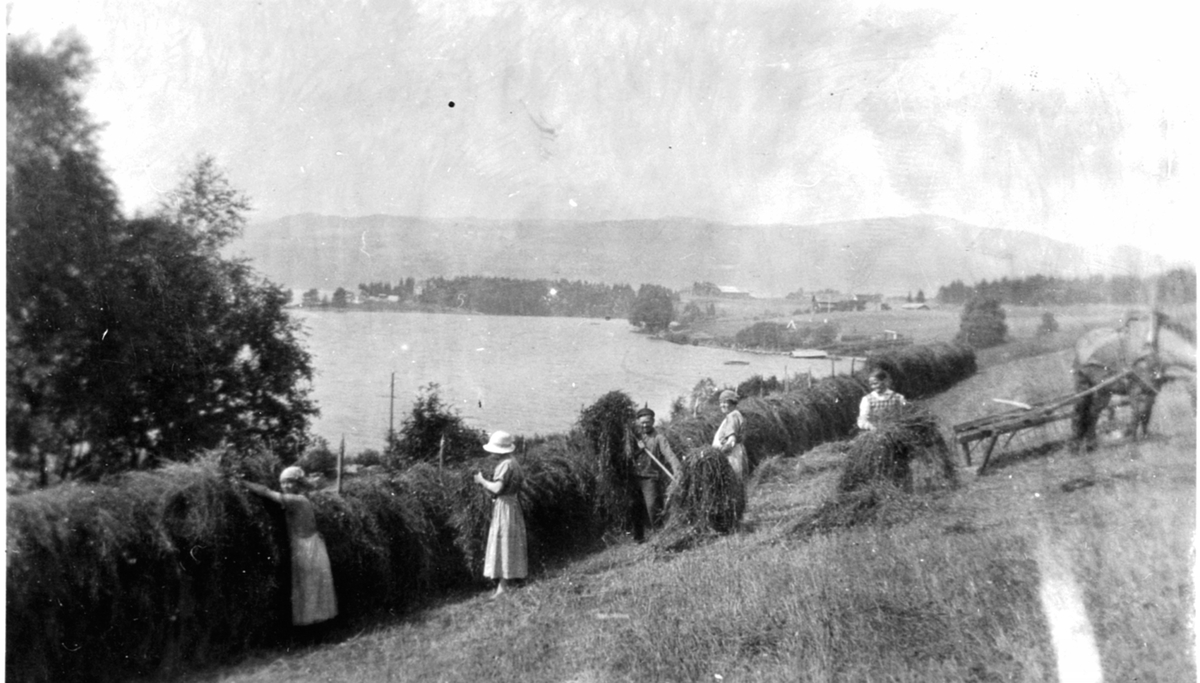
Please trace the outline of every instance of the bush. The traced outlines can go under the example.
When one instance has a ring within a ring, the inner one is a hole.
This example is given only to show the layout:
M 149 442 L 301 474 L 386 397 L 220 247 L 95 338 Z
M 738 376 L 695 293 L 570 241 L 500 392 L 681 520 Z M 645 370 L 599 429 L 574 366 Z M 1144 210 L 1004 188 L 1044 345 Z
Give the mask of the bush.
M 337 470 L 337 456 L 331 449 L 328 443 L 324 438 L 316 437 L 313 445 L 307 453 L 299 460 L 298 465 L 308 474 L 320 474 L 326 477 L 335 477 Z
M 373 449 L 368 449 L 359 453 L 355 458 L 355 462 L 362 467 L 366 467 L 378 465 L 383 465 L 383 455 L 380 451 Z
M 423 461 L 436 463 L 443 450 L 441 439 L 445 438 L 444 455 L 446 463 L 462 462 L 478 455 L 481 445 L 487 438 L 482 431 L 468 427 L 456 410 L 443 403 L 438 393 L 438 383 L 431 383 L 422 388 L 409 416 L 404 420 L 394 442 L 385 455 L 385 464 L 398 470 L 413 463 Z
M 1007 335 L 1006 315 L 998 300 L 993 298 L 975 298 L 965 303 L 961 317 L 960 330 L 955 340 L 977 348 L 986 348 L 1005 343 Z
M 783 323 L 762 321 L 738 331 L 734 336 L 734 340 L 737 345 L 748 348 L 757 348 L 789 351 L 796 348 L 807 346 L 821 347 L 831 344 L 837 340 L 840 331 L 837 325 L 831 323 L 803 324 L 790 328 Z
M 782 391 L 785 387 L 783 382 L 776 377 L 765 378 L 760 374 L 756 374 L 738 385 L 736 392 L 741 397 L 761 396 Z
M 1044 312 L 1042 316 L 1041 322 L 1036 332 L 1037 336 L 1047 336 L 1056 333 L 1059 329 L 1059 324 L 1052 312 Z

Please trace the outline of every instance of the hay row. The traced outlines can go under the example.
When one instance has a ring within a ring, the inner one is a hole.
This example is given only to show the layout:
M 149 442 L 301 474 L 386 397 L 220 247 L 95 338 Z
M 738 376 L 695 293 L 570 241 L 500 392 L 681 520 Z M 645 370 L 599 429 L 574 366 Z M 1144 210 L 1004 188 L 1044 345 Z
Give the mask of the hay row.
M 943 390 L 974 373 L 976 368 L 975 352 L 967 345 L 938 343 L 890 350 L 870 356 L 864 372 L 851 376 L 829 376 L 806 388 L 743 398 L 737 406 L 746 419 L 746 447 L 748 474 L 767 458 L 777 455 L 797 455 L 824 443 L 850 436 L 855 430 L 859 403 L 868 390 L 865 379 L 867 372 L 877 367 L 887 370 L 895 381 L 897 390 L 911 398 L 920 398 Z M 913 453 L 926 460 L 939 459 L 934 468 L 944 477 L 953 475 L 953 465 L 931 446 L 918 448 L 908 442 L 918 437 L 930 445 L 941 438 L 931 417 L 907 419 L 903 432 L 887 430 L 860 436 L 868 450 L 876 450 L 875 440 L 891 438 L 899 455 L 896 461 L 859 459 L 873 467 L 882 467 L 905 473 Z M 690 466 L 710 443 L 724 416 L 710 407 L 698 416 L 673 420 L 664 429 L 676 453 L 686 454 L 683 479 L 688 479 Z M 702 524 L 712 503 L 704 496 L 684 495 L 673 501 L 673 518 L 693 521 L 692 527 L 701 531 L 721 531 L 711 524 Z M 678 546 L 682 541 L 675 539 L 667 542 Z
M 737 407 L 746 419 L 746 436 L 747 466 L 751 472 L 763 458 L 778 454 L 797 455 L 821 443 L 849 435 L 854 428 L 859 402 L 867 391 L 866 382 L 860 377 L 838 375 L 819 380 L 810 387 L 782 393 L 744 398 Z M 695 417 L 676 418 L 662 428 L 676 454 L 692 453 L 710 445 L 713 437 L 723 418 L 718 411 L 708 410 Z
M 924 345 L 901 347 L 870 354 L 866 364 L 867 372 L 879 367 L 885 370 L 892 376 L 894 389 L 909 399 L 919 399 L 944 391 L 975 373 L 977 368 L 975 352 L 970 346 L 963 344 L 938 342 Z
M 226 474 L 233 469 L 210 457 L 196 463 L 131 474 L 106 484 L 68 485 L 11 498 L 8 505 L 7 644 L 6 674 L 13 680 L 42 681 L 122 680 L 220 661 L 256 645 L 277 641 L 290 632 L 288 541 L 281 509 L 252 495 Z M 419 464 L 399 474 L 348 480 L 340 496 L 319 491 L 311 496 L 332 563 L 343 619 L 407 608 L 420 594 L 478 581 L 492 502 L 470 475 L 495 463 L 485 460 L 444 472 Z M 522 497 L 530 539 L 530 563 L 535 567 L 623 524 L 623 507 L 611 504 L 620 484 L 611 475 L 626 465 L 617 430 L 628 426 L 632 405 L 615 391 L 590 414 L 590 429 L 535 444 L 522 459 L 527 475 Z M 751 471 L 765 457 L 779 453 L 795 454 L 850 433 L 866 386 L 861 377 L 837 376 L 821 380 L 808 389 L 744 399 L 739 406 L 747 421 L 747 464 Z M 948 344 L 925 351 L 911 348 L 876 360 L 916 397 L 974 371 L 974 357 Z M 745 507 L 720 473 L 723 458 L 703 453 L 691 459 L 693 482 L 709 481 L 709 491 L 693 486 L 678 516 L 721 529 L 733 528 Z M 663 430 L 679 455 L 708 447 L 722 416 L 712 412 L 671 422 Z M 266 484 L 256 465 L 249 474 Z
M 206 462 L 129 475 L 109 483 L 84 486 L 70 484 L 13 498 L 8 506 L 7 641 L 6 675 L 10 681 L 96 681 L 165 674 L 224 660 L 255 645 L 282 642 L 290 633 L 290 565 L 285 521 L 280 507 L 251 495 L 210 458 Z M 341 494 L 320 490 L 309 495 L 329 552 L 342 620 L 406 609 L 420 596 L 479 582 L 492 501 L 471 478 L 476 468 L 490 472 L 496 460 L 482 460 L 462 469 L 442 471 L 421 464 L 396 475 L 347 479 Z M 587 458 L 571 457 L 559 443 L 533 447 L 523 460 L 527 483 L 521 494 L 529 534 L 531 566 L 536 567 L 597 537 L 603 531 L 596 525 L 595 474 Z

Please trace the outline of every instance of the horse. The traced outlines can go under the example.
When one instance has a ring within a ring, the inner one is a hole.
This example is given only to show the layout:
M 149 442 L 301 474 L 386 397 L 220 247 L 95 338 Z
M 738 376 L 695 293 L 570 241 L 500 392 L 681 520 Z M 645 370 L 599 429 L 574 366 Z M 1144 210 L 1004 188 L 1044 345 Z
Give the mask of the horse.
M 1196 408 L 1195 379 L 1196 351 L 1195 331 L 1156 310 L 1149 314 L 1130 313 L 1121 326 L 1114 329 L 1103 328 L 1089 331 L 1076 342 L 1073 369 L 1076 390 L 1082 392 L 1123 374 L 1124 376 L 1099 390 L 1085 396 L 1076 402 L 1072 423 L 1074 438 L 1088 447 L 1095 445 L 1097 417 L 1107 408 L 1114 394 L 1126 396 L 1132 409 L 1131 420 L 1124 434 L 1135 439 L 1147 435 L 1151 414 L 1158 392 L 1169 380 L 1190 379 L 1189 388 L 1194 413 Z

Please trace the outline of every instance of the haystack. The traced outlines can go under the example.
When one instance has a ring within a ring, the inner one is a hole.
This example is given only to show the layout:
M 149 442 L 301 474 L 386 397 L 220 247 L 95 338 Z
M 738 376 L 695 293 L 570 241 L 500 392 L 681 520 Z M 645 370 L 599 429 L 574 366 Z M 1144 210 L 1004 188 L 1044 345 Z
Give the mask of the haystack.
M 745 511 L 746 505 L 745 483 L 736 476 L 725 454 L 712 446 L 691 452 L 684 460 L 680 472 L 670 490 L 667 509 L 668 522 L 663 535 L 668 536 L 682 528 L 693 531 L 714 531 L 720 533 L 728 533 L 735 530 Z
M 913 489 L 912 472 L 912 461 L 920 462 L 931 478 L 941 485 L 952 486 L 957 485 L 957 476 L 952 453 L 941 434 L 935 418 L 925 409 L 910 404 L 896 420 L 885 423 L 877 429 L 860 433 L 851 442 L 847 450 L 847 463 L 838 484 L 838 492 L 850 492 L 881 481 L 885 481 L 905 490 Z

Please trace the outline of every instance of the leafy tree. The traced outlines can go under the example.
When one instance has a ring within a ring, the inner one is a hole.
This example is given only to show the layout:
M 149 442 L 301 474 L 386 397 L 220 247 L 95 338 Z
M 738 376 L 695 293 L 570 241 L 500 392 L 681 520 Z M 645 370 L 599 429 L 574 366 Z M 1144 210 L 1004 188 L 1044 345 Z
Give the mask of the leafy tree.
M 306 473 L 311 474 L 319 473 L 327 477 L 335 477 L 337 472 L 337 455 L 331 448 L 327 440 L 321 437 L 314 437 L 309 449 L 299 461 L 298 463 Z
M 774 376 L 766 378 L 760 374 L 756 374 L 739 384 L 736 390 L 737 394 L 742 397 L 759 396 L 765 396 L 769 394 L 781 392 L 785 388 L 784 383 Z
M 312 288 L 303 293 L 302 298 L 302 306 L 307 308 L 312 307 L 317 307 L 321 305 L 321 299 L 319 291 L 315 288 Z
M 707 315 L 706 309 L 703 309 L 696 301 L 690 301 L 684 307 L 679 319 L 682 324 L 690 324 L 705 318 Z
M 349 304 L 349 293 L 342 287 L 338 287 L 335 291 L 332 298 L 332 305 L 336 308 L 346 308 Z
M 86 349 L 102 342 L 95 318 L 106 302 L 99 283 L 111 263 L 121 224 L 116 195 L 102 170 L 93 137 L 95 128 L 82 109 L 79 87 L 93 71 L 87 50 L 78 38 L 65 35 L 43 50 L 27 39 L 10 38 L 7 45 L 7 103 L 6 248 L 7 292 L 6 329 L 7 445 L 10 469 L 34 471 L 39 485 L 46 485 L 56 456 L 60 458 L 78 442 L 82 426 L 77 422 L 79 382 L 75 374 L 83 366 Z
M 652 333 L 667 330 L 674 317 L 674 302 L 676 295 L 665 287 L 651 284 L 643 284 L 639 289 L 630 313 L 629 319 L 632 325 L 644 326 L 646 330 Z
M 955 340 L 971 345 L 976 348 L 985 348 L 1005 343 L 1007 334 L 1006 315 L 997 299 L 989 298 L 976 298 L 967 302 L 961 315 L 959 332 Z
M 186 460 L 203 450 L 225 443 L 237 449 L 265 442 L 294 455 L 304 443 L 308 418 L 317 412 L 306 394 L 311 361 L 296 339 L 297 327 L 283 309 L 288 297 L 280 288 L 259 278 L 244 261 L 222 259 L 216 250 L 236 232 L 244 202 L 238 193 L 186 198 L 198 175 L 206 179 L 199 187 L 227 187 L 216 168 L 203 160 L 167 200 L 158 216 L 125 220 L 93 144 L 94 128 L 81 108 L 77 87 L 91 67 L 79 39 L 67 37 L 44 50 L 22 39 L 8 41 L 7 295 L 7 445 L 10 469 L 32 474 L 42 487 L 57 479 L 96 477 L 108 472 L 152 466 L 164 460 Z
M 423 461 L 437 463 L 443 437 L 445 441 L 444 456 L 447 463 L 460 462 L 478 454 L 485 437 L 481 431 L 468 427 L 456 410 L 444 403 L 438 395 L 438 383 L 430 383 L 421 389 L 409 415 L 403 422 L 385 457 L 386 464 L 398 469 L 414 462 Z
M 355 459 L 356 464 L 364 467 L 378 465 L 382 465 L 384 461 L 383 454 L 374 449 L 367 449 L 358 454 Z
M 233 188 L 211 155 L 200 154 L 177 187 L 167 193 L 161 203 L 157 214 L 178 224 L 198 239 L 202 247 L 214 251 L 242 234 L 246 223 L 245 214 L 251 207 L 249 199 L 239 191 Z
M 915 298 L 916 303 L 926 303 L 926 297 L 923 289 L 919 289 Z
M 1163 304 L 1174 303 L 1194 303 L 1196 299 L 1197 283 L 1195 270 L 1190 268 L 1175 268 L 1159 277 L 1155 285 L 1158 289 L 1158 301 Z

